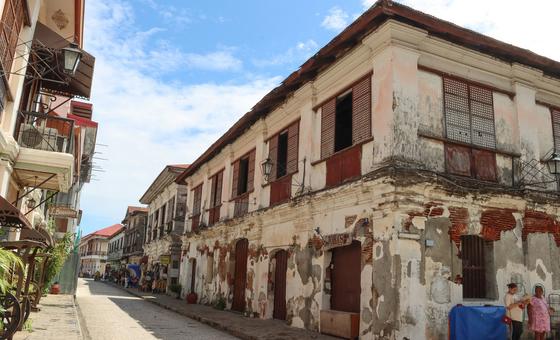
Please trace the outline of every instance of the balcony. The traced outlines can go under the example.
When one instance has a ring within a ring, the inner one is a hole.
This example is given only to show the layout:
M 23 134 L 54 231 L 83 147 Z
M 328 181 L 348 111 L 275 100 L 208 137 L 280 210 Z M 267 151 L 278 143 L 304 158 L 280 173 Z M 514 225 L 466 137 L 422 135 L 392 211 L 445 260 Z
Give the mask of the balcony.
M 105 251 L 87 251 L 86 254 L 86 256 L 106 256 L 107 254 L 107 252 Z
M 37 186 L 44 189 L 49 189 L 64 192 L 68 191 L 72 183 L 74 160 L 73 152 L 74 138 L 73 134 L 74 124 L 73 120 L 32 112 L 20 112 L 14 137 L 20 146 L 20 150 L 14 168 L 19 177 L 25 186 Z

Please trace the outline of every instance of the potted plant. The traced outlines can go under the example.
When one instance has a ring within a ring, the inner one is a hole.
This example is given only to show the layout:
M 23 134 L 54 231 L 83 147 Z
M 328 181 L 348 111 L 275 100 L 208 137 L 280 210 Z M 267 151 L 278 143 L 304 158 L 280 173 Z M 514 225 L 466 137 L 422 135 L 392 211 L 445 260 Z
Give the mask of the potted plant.
M 196 293 L 194 292 L 190 292 L 192 293 L 187 294 L 186 299 L 188 304 L 196 304 L 197 302 L 198 297 Z
M 58 282 L 56 280 L 52 285 L 50 291 L 51 294 L 59 294 L 60 292 L 60 286 Z
M 169 290 L 172 292 L 175 297 L 175 298 L 179 299 L 181 294 L 182 286 L 179 284 L 172 284 L 171 286 L 170 284 Z

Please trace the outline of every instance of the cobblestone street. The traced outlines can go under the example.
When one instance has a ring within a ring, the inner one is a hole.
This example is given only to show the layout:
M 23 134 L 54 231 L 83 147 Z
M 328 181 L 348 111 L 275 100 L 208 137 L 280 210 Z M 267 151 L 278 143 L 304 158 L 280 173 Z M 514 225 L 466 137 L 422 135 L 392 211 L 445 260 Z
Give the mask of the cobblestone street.
M 112 340 L 141 339 L 194 339 L 199 340 L 222 339 L 236 339 L 236 338 L 205 325 L 152 304 L 138 297 L 132 296 L 124 291 L 109 285 L 91 280 L 78 279 L 77 303 L 81 317 L 82 326 L 85 339 L 93 339 L 97 340 L 108 339 Z

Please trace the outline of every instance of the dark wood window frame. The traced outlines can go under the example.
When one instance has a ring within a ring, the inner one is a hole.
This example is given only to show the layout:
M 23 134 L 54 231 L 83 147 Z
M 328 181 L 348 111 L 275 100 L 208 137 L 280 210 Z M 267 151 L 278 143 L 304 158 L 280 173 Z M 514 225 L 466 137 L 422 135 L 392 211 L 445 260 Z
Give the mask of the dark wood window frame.
M 496 298 L 494 290 L 495 282 L 495 273 L 493 261 L 493 242 L 484 239 L 479 235 L 461 235 L 461 251 L 460 255 L 462 263 L 462 277 L 463 299 L 492 299 Z
M 232 163 L 232 199 L 230 200 L 234 202 L 234 217 L 244 216 L 248 212 L 249 196 L 254 190 L 254 182 L 256 162 L 256 148 L 253 149 L 244 154 Z M 240 161 L 247 159 L 247 190 L 239 194 Z
M 498 180 L 497 175 L 496 154 L 498 153 L 496 140 L 495 119 L 493 97 L 494 89 L 456 77 L 443 74 L 442 79 L 443 107 L 443 121 L 445 128 L 446 140 L 445 145 L 445 164 L 446 172 L 455 175 L 474 178 L 479 180 L 495 182 Z
M 198 230 L 201 221 L 201 217 L 202 207 L 201 208 L 202 200 L 202 195 L 203 183 L 199 184 L 192 189 L 193 195 L 193 207 L 191 217 L 190 216 L 191 222 L 191 231 L 195 231 Z
M 362 145 L 373 140 L 372 133 L 372 93 L 371 80 L 372 72 L 370 72 L 342 90 L 315 108 L 321 108 L 321 152 L 320 159 L 311 163 L 312 166 L 325 161 L 327 169 L 326 187 L 334 187 L 349 181 L 355 180 L 361 176 L 361 153 Z M 336 121 L 337 101 L 340 97 L 347 95 L 352 95 L 352 142 L 349 146 L 337 148 L 336 137 Z
M 211 187 L 210 202 L 208 211 L 209 215 L 208 225 L 210 226 L 220 221 L 220 211 L 222 204 L 223 175 L 225 169 L 222 169 L 210 177 Z
M 553 139 L 554 151 L 556 152 L 560 152 L 560 108 L 552 107 L 550 107 L 551 115 L 551 123 L 552 127 Z
M 270 205 L 280 204 L 287 201 L 291 198 L 292 184 L 292 177 L 298 170 L 299 158 L 299 139 L 300 119 L 298 118 L 280 130 L 267 140 L 268 146 L 268 156 L 274 164 L 268 181 L 265 185 L 270 185 Z M 284 171 L 280 171 L 282 167 Z M 282 146 L 283 142 L 286 145 Z

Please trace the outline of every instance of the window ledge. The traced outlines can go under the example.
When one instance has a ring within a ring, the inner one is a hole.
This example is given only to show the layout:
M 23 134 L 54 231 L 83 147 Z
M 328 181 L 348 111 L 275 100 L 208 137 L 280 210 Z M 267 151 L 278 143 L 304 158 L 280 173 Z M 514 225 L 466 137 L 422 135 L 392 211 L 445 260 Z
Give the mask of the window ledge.
M 505 150 L 495 149 L 483 147 L 476 145 L 462 142 L 450 139 L 446 137 L 434 135 L 423 131 L 418 131 L 417 135 L 423 138 L 430 139 L 447 143 L 468 147 L 475 149 L 490 151 L 499 154 L 507 156 L 516 158 L 521 157 L 521 153 L 510 152 Z
M 333 157 L 343 153 L 348 150 L 352 148 L 357 147 L 370 142 L 374 140 L 374 137 L 370 137 L 358 143 L 352 145 L 348 147 L 333 153 L 330 156 L 311 162 L 311 166 L 314 166 L 327 160 Z
M 298 173 L 298 170 L 295 171 L 287 174 L 282 176 L 282 177 L 277 178 L 271 181 L 267 181 L 266 183 L 261 184 L 261 188 L 262 186 L 263 188 L 272 184 L 273 183 L 286 179 L 286 177 L 291 176 Z

